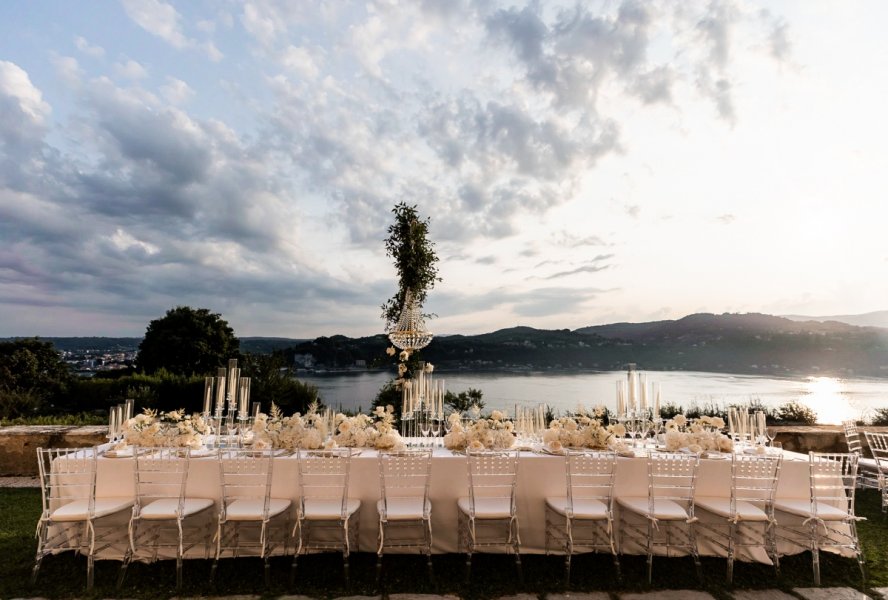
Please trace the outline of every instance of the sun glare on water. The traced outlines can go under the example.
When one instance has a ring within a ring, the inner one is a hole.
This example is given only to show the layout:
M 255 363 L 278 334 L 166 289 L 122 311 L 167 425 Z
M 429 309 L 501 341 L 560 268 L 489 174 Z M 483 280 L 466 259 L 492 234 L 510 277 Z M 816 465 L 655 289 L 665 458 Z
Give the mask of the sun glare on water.
M 850 404 L 847 396 L 844 392 L 844 387 L 842 381 L 831 377 L 810 377 L 804 386 L 804 394 L 799 398 L 799 402 L 809 407 L 817 413 L 817 422 L 823 424 L 839 424 L 844 420 L 854 418 L 855 412 Z

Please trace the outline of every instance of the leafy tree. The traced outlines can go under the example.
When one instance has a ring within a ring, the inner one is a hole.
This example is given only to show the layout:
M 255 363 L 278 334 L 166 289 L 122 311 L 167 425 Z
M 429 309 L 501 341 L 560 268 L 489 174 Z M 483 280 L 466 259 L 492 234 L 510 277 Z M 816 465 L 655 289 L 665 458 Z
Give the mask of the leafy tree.
M 305 413 L 308 405 L 320 399 L 316 386 L 294 379 L 288 367 L 284 353 L 277 351 L 271 354 L 257 354 L 249 353 L 244 355 L 242 363 L 242 375 L 251 377 L 250 402 L 260 402 L 264 411 L 268 411 L 272 402 L 281 408 L 286 415 L 295 412 Z
M 72 376 L 68 367 L 51 343 L 43 342 L 36 338 L 31 338 L 0 343 L 0 418 L 13 418 L 39 412 L 58 397 L 63 394 L 72 381 Z
M 234 335 L 233 330 L 220 315 L 203 308 L 195 309 L 185 306 L 179 306 L 168 311 L 164 317 L 150 322 L 140 346 L 136 361 L 137 367 L 144 372 L 150 374 L 162 368 L 177 375 L 210 374 L 217 368 L 224 365 L 227 359 L 239 355 L 239 341 Z
M 482 400 L 483 392 L 478 389 L 471 388 L 458 394 L 449 391 L 445 393 L 444 404 L 450 408 L 452 412 L 462 413 L 468 411 L 473 405 L 477 405 L 479 409 L 483 409 L 486 403 Z
M 427 238 L 430 219 L 421 220 L 415 206 L 410 206 L 402 201 L 391 210 L 395 216 L 395 223 L 388 228 L 389 237 L 385 241 L 387 255 L 392 258 L 399 277 L 399 291 L 382 305 L 382 317 L 386 322 L 386 329 L 390 331 L 397 322 L 401 312 L 406 291 L 411 290 L 416 301 L 421 305 L 425 302 L 428 291 L 434 287 L 435 283 L 441 281 L 436 264 L 439 260 L 434 249 L 434 243 Z

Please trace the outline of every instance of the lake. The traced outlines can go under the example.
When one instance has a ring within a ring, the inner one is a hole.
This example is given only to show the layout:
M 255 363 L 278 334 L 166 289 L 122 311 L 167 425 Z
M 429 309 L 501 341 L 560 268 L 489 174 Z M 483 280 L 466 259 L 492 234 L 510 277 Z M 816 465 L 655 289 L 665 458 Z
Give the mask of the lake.
M 867 418 L 875 409 L 888 407 L 888 379 L 838 378 L 817 376 L 785 378 L 715 373 L 664 371 L 642 371 L 649 383 L 658 383 L 661 391 L 661 402 L 678 404 L 686 409 L 690 406 L 744 404 L 754 400 L 768 407 L 776 407 L 791 401 L 798 401 L 812 408 L 818 414 L 818 423 L 837 424 L 848 418 Z M 445 380 L 447 390 L 456 393 L 472 388 L 482 390 L 487 410 L 498 409 L 514 413 L 515 406 L 534 406 L 544 403 L 554 408 L 556 413 L 575 409 L 579 403 L 588 408 L 602 404 L 614 411 L 616 404 L 616 380 L 626 380 L 626 371 L 591 373 L 541 373 L 443 372 L 435 371 L 435 380 Z M 391 373 L 376 371 L 302 375 L 297 378 L 318 387 L 324 403 L 332 407 L 367 412 L 379 389 L 392 377 Z

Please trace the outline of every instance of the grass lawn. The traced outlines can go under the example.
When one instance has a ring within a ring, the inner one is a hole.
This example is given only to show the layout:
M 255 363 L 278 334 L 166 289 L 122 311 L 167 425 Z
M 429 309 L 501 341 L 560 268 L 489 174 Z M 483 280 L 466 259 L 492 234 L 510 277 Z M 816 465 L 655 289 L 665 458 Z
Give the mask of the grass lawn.
M 462 555 L 437 555 L 433 557 L 437 587 L 428 581 L 424 558 L 417 556 L 386 556 L 381 588 L 375 585 L 375 554 L 359 553 L 352 555 L 352 586 L 347 590 L 342 582 L 341 558 L 337 555 L 315 555 L 300 559 L 296 585 L 288 587 L 290 558 L 281 557 L 272 561 L 272 588 L 263 590 L 261 562 L 257 558 L 222 561 L 214 588 L 208 584 L 211 561 L 195 560 L 185 562 L 185 584 L 181 596 L 218 595 L 255 593 L 272 597 L 288 593 L 322 597 L 392 593 L 450 593 L 466 598 L 484 598 L 525 592 L 534 594 L 561 591 L 562 557 L 523 555 L 524 583 L 518 581 L 512 557 L 504 555 L 475 555 L 472 582 L 465 585 Z M 51 598 L 107 598 L 120 597 L 142 599 L 165 598 L 175 595 L 175 560 L 146 565 L 138 563 L 131 565 L 123 591 L 119 595 L 113 590 L 119 562 L 99 561 L 96 568 L 96 587 L 92 595 L 85 593 L 85 558 L 67 554 L 45 558 L 37 586 L 29 585 L 35 547 L 34 531 L 40 510 L 39 490 L 4 488 L 0 490 L 0 598 L 41 596 Z M 610 556 L 586 555 L 574 558 L 571 587 L 574 591 L 618 590 L 647 591 L 644 557 L 622 556 L 623 582 L 616 581 Z M 868 568 L 867 586 L 871 588 L 888 586 L 888 517 L 882 517 L 878 492 L 866 489 L 858 494 L 857 513 L 869 519 L 858 524 Z M 699 586 L 691 558 L 655 558 L 653 588 L 699 588 L 724 599 L 729 589 L 724 584 L 725 560 L 703 557 L 704 585 Z M 811 587 L 812 583 L 810 555 L 806 553 L 781 559 L 782 577 L 777 580 L 771 567 L 737 562 L 735 569 L 735 589 Z M 823 586 L 861 586 L 856 561 L 821 553 Z

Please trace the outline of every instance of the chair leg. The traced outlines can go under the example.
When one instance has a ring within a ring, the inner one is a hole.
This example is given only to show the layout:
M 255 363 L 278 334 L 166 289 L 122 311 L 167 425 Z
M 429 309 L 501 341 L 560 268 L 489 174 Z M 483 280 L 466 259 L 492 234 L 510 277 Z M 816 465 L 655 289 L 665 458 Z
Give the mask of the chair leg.
M 218 556 L 213 562 L 211 568 L 210 576 L 209 580 L 211 585 L 215 585 L 215 578 L 217 573 L 218 567 L 218 561 L 219 563 Z
M 124 558 L 120 567 L 116 584 L 116 590 L 119 591 L 122 589 L 128 567 L 132 557 L 132 550 L 127 550 L 124 556 Z
M 94 555 L 90 553 L 87 559 L 87 580 L 86 584 L 87 590 L 92 590 L 94 586 L 94 577 L 95 559 Z
M 647 577 L 648 585 L 651 585 L 652 581 L 653 548 L 653 523 L 652 519 L 648 518 L 647 529 Z

